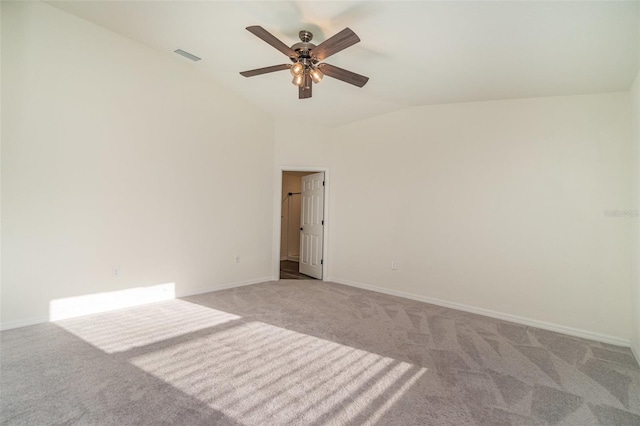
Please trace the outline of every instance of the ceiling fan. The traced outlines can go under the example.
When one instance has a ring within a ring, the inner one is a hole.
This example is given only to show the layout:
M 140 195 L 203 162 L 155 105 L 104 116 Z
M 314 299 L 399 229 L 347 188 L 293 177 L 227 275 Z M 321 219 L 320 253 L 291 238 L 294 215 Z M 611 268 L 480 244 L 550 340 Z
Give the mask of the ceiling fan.
M 351 29 L 346 28 L 318 45 L 309 42 L 314 38 L 312 33 L 306 30 L 300 31 L 299 36 L 301 41 L 289 47 L 266 30 L 260 26 L 248 26 L 247 30 L 289 57 L 292 63 L 272 66 L 241 72 L 242 76 L 249 77 L 289 69 L 293 77 L 292 83 L 299 88 L 299 99 L 312 98 L 312 84 L 320 82 L 324 75 L 352 84 L 358 87 L 362 87 L 368 82 L 369 78 L 323 62 L 326 58 L 359 42 L 359 38 Z

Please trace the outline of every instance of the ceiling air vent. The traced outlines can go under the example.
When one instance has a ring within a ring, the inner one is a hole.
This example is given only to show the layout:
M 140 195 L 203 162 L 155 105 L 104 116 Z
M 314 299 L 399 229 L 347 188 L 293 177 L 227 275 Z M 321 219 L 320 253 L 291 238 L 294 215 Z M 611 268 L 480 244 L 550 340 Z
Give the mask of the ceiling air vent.
M 202 59 L 181 49 L 178 49 L 174 51 L 174 52 L 180 55 L 193 61 L 198 61 Z

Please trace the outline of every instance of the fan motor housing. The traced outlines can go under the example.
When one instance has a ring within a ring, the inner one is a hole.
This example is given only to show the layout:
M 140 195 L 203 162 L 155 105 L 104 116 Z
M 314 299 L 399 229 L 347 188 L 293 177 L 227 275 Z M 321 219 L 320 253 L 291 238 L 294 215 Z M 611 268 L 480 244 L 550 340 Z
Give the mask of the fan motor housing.
M 292 49 L 299 53 L 300 57 L 302 58 L 307 57 L 305 58 L 310 58 L 310 51 L 316 47 L 317 46 L 312 43 L 306 42 L 300 42 L 291 46 L 291 50 Z
M 313 34 L 307 30 L 303 30 L 299 32 L 299 38 L 302 41 L 291 46 L 291 49 L 295 51 L 299 54 L 299 59 L 311 58 L 310 51 L 317 46 L 310 42 L 313 38 Z

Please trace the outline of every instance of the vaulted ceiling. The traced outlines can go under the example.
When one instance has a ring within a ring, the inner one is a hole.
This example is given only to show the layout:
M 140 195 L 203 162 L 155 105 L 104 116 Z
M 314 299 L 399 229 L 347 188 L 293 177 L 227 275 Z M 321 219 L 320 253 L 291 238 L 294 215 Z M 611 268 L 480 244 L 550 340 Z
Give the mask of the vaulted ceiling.
M 639 68 L 640 20 L 639 2 L 527 1 L 475 2 L 397 1 L 257 1 L 54 1 L 49 4 L 184 61 L 189 61 L 172 52 L 179 48 L 202 58 L 199 62 L 188 63 L 229 89 L 279 118 L 284 118 L 298 124 L 337 125 L 412 106 L 460 102 L 579 94 L 628 90 Z M 251 25 L 261 25 L 288 45 L 298 42 L 298 32 L 303 29 L 311 31 L 317 44 L 348 26 L 361 37 L 361 42 L 329 58 L 326 62 L 371 77 L 363 89 L 327 77 L 314 87 L 313 98 L 299 101 L 289 73 L 284 71 L 248 78 L 238 75 L 241 71 L 289 62 L 287 57 L 244 29 Z

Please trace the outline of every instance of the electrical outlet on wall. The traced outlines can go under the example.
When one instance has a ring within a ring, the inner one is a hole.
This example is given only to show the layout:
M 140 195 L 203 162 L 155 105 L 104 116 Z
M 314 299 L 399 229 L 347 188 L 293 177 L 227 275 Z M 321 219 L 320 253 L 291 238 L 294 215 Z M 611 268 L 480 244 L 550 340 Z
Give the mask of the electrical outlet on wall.
M 113 276 L 117 277 L 118 276 L 122 273 L 121 272 L 119 267 L 113 267 L 112 272 Z
M 397 261 L 392 261 L 391 264 L 391 269 L 393 270 L 397 270 L 398 268 L 398 266 Z
M 237 255 L 235 257 L 235 263 L 240 263 L 240 257 L 241 256 Z

